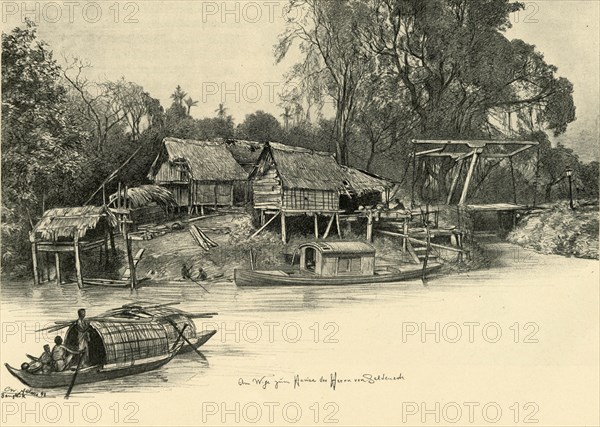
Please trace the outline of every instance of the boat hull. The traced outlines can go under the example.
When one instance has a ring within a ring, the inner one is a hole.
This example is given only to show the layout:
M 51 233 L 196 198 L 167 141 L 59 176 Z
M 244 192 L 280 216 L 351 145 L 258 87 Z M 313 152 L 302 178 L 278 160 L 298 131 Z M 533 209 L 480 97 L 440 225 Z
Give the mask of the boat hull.
M 194 343 L 193 341 L 193 347 L 186 343 L 179 352 L 179 354 L 183 354 L 191 352 L 198 349 L 203 345 L 213 336 L 218 332 L 215 329 L 210 331 L 203 331 L 198 337 Z
M 334 286 L 394 283 L 420 278 L 423 274 L 423 270 L 420 266 L 413 269 L 381 275 L 376 274 L 372 276 L 337 276 L 327 277 L 323 276 L 293 275 L 285 275 L 275 274 L 269 271 L 261 271 L 242 269 L 236 269 L 234 272 L 234 280 L 237 286 L 243 287 L 260 286 Z M 429 274 L 440 269 L 442 264 L 434 264 L 426 268 L 425 274 Z
M 101 367 L 93 367 L 82 369 L 78 372 L 76 379 L 76 384 L 81 384 L 92 383 L 120 378 L 126 376 L 138 374 L 157 369 L 171 360 L 173 356 L 169 356 L 159 360 L 147 363 L 109 370 Z M 70 386 L 75 371 L 56 372 L 49 374 L 35 374 L 22 370 L 14 368 L 8 364 L 5 365 L 9 372 L 27 386 L 34 388 L 61 388 Z

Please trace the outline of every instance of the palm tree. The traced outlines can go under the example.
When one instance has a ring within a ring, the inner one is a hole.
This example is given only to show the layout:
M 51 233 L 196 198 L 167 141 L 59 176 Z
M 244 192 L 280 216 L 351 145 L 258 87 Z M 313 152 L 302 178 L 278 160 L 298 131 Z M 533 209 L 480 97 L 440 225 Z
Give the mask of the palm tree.
M 189 116 L 191 108 L 198 105 L 198 101 L 194 101 L 191 97 L 189 97 L 184 101 L 187 107 L 187 112 Z
M 171 96 L 170 96 L 176 104 L 181 105 L 184 99 L 187 95 L 187 93 L 182 89 L 180 85 L 179 84 L 174 92 Z
M 217 113 L 217 117 L 222 120 L 225 119 L 227 111 L 227 109 L 224 105 L 223 103 L 220 103 L 218 107 L 215 111 Z

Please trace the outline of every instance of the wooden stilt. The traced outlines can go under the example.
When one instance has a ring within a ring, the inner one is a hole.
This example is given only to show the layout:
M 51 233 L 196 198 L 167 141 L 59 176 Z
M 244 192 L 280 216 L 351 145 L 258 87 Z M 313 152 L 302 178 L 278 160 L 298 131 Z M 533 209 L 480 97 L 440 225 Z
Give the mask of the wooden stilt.
M 333 222 L 335 218 L 335 214 L 332 214 L 327 225 L 325 232 L 323 236 L 323 239 L 326 239 L 328 236 L 332 226 Z
M 468 172 L 466 177 L 464 186 L 459 203 L 459 205 L 464 205 L 466 202 L 466 200 L 471 179 L 478 159 L 479 151 L 475 151 L 472 156 L 472 157 Z
M 339 216 L 339 213 L 336 213 L 335 216 L 337 232 L 339 237 L 343 239 L 341 231 Z
M 277 213 L 271 218 L 254 233 L 250 236 L 250 239 L 254 237 L 264 230 L 271 222 L 273 222 L 276 217 L 281 213 Z
M 511 174 L 512 181 L 513 199 L 514 204 L 516 205 L 517 203 L 517 193 L 515 175 L 513 162 L 511 157 L 509 157 L 509 161 Z
M 55 276 L 56 284 L 59 285 L 61 284 L 61 277 L 60 260 L 60 256 L 59 252 L 55 252 L 54 254 L 55 260 Z
M 77 276 L 77 280 L 78 286 L 81 290 L 84 287 L 83 283 L 82 270 L 80 256 L 80 250 L 79 241 L 77 236 L 75 236 L 74 245 L 75 264 Z
M 115 255 L 116 257 L 116 248 L 114 238 L 114 233 L 112 229 L 111 229 L 109 233 L 109 234 L 111 249 L 114 258 Z
M 109 233 L 108 228 L 105 229 L 104 238 L 104 258 L 105 266 L 107 265 L 109 261 L 108 246 Z
M 260 212 L 260 224 L 261 226 L 265 224 L 265 214 L 264 209 L 261 209 Z
M 366 237 L 368 242 L 372 242 L 373 222 L 373 214 L 372 210 L 369 210 L 367 217 L 367 235 Z
M 137 284 L 135 267 L 134 258 L 132 253 L 131 242 L 128 236 L 128 230 L 127 232 L 128 225 L 126 221 L 123 222 L 123 235 L 126 251 L 128 263 L 130 274 L 130 286 L 133 290 Z
M 287 243 L 286 225 L 285 212 L 281 211 L 281 233 L 282 241 L 284 244 Z
M 46 281 L 50 282 L 50 266 L 49 255 L 46 251 L 45 256 L 46 274 Z
M 35 285 L 39 284 L 39 272 L 38 268 L 37 249 L 37 244 L 36 242 L 32 242 L 32 255 L 33 271 L 33 275 L 34 283 Z
M 315 239 L 317 239 L 319 238 L 318 221 L 318 215 L 316 212 L 313 214 L 314 220 L 314 225 Z
M 403 234 L 408 236 L 409 224 L 408 218 L 405 218 L 403 222 Z M 408 243 L 406 238 L 403 238 L 402 249 L 402 250 L 405 254 L 407 250 L 407 243 Z

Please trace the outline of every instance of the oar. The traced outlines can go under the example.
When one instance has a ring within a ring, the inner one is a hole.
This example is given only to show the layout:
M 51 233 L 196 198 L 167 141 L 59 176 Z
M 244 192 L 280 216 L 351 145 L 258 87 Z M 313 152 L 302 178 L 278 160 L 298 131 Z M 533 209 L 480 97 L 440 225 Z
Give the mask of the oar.
M 191 277 L 188 278 L 198 285 L 208 293 L 210 293 L 206 288 L 197 281 Z
M 83 359 L 83 355 L 81 352 L 80 355 L 77 366 L 70 383 L 69 387 L 65 396 L 65 399 L 68 399 L 74 386 L 76 378 L 80 368 Z
M 179 332 L 180 335 L 186 342 L 198 355 L 204 359 L 205 359 L 204 355 L 198 350 L 195 347 L 183 334 L 183 330 L 180 332 L 178 327 L 176 323 L 171 319 L 167 317 L 164 318 L 173 326 L 175 330 Z M 187 326 L 187 325 L 188 324 L 184 325 Z
M 177 339 L 173 345 L 171 351 L 173 351 L 179 342 L 179 341 L 182 337 L 184 332 L 188 325 L 187 322 L 179 333 Z

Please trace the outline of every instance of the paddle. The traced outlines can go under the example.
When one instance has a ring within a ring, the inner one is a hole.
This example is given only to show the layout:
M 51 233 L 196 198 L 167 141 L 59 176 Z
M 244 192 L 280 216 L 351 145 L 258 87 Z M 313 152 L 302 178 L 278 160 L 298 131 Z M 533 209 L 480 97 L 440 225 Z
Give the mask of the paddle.
M 179 342 L 179 341 L 182 337 L 185 330 L 188 326 L 188 324 L 185 324 L 181 331 L 179 333 L 177 339 L 173 345 L 171 351 L 173 351 Z
M 83 358 L 83 354 L 80 354 L 80 355 L 77 366 L 70 383 L 69 387 L 65 396 L 65 399 L 68 399 L 74 386 L 76 378 L 80 368 Z
M 197 281 L 191 277 L 188 278 L 198 285 L 208 293 L 210 293 L 206 288 Z
M 179 329 L 177 326 L 176 322 L 175 322 L 171 319 L 167 317 L 165 317 L 165 318 L 174 328 L 186 342 L 200 357 L 204 359 L 205 358 L 203 354 L 198 350 L 195 347 L 183 334 L 183 330 L 179 331 Z M 186 324 L 183 329 L 185 329 Z

